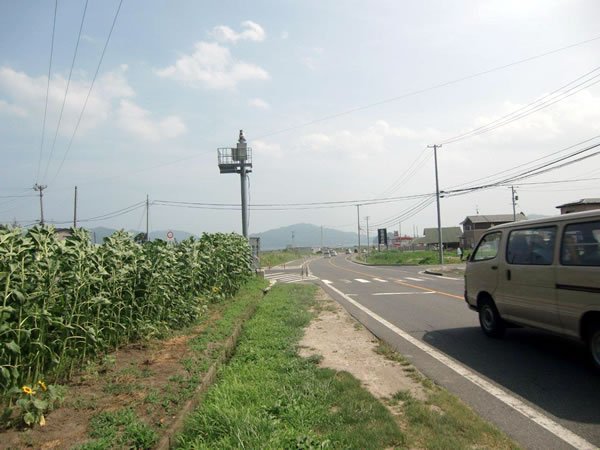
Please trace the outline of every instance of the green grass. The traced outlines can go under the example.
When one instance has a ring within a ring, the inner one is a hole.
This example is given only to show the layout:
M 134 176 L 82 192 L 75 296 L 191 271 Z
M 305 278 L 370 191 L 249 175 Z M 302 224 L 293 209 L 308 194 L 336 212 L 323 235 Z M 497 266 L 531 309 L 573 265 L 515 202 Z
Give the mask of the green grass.
M 78 448 L 82 450 L 115 448 L 126 448 L 147 449 L 152 448 L 153 444 L 158 440 L 158 434 L 149 426 L 141 422 L 135 413 L 128 409 L 121 409 L 114 412 L 104 412 L 94 415 L 90 423 L 90 435 L 93 439 Z
M 439 252 L 437 251 L 422 250 L 414 251 L 407 251 L 387 250 L 389 251 L 372 252 L 366 260 L 367 263 L 374 264 L 392 264 L 415 265 L 420 265 L 439 264 Z M 462 262 L 456 254 L 456 250 L 444 251 L 444 264 L 457 264 Z
M 276 250 L 274 251 L 269 251 L 261 252 L 260 259 L 261 267 L 271 267 L 282 264 L 292 261 L 296 260 L 301 259 L 312 254 L 308 251 L 288 250 Z
M 368 392 L 362 389 L 359 382 L 348 373 L 317 368 L 319 357 L 305 359 L 297 355 L 296 347 L 305 327 L 311 320 L 309 309 L 314 303 L 315 288 L 311 286 L 281 285 L 274 288 L 260 304 L 254 317 L 247 323 L 236 352 L 230 363 L 220 371 L 220 380 L 207 394 L 201 406 L 188 417 L 185 430 L 177 439 L 181 448 L 378 448 L 405 446 L 406 439 L 390 412 Z

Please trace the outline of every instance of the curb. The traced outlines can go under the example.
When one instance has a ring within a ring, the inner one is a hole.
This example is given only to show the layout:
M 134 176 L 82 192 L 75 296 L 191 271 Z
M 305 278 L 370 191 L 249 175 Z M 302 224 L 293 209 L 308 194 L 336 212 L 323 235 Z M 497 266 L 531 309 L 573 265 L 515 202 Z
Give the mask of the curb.
M 167 430 L 155 448 L 159 450 L 167 450 L 177 443 L 172 439 L 184 428 L 186 416 L 196 408 L 201 402 L 203 394 L 214 384 L 217 378 L 217 371 L 219 367 L 227 362 L 234 353 L 239 338 L 243 330 L 244 324 L 253 316 L 258 304 L 254 304 L 244 316 L 232 333 L 226 340 L 222 351 L 215 361 L 210 367 L 200 383 L 196 388 L 194 394 L 184 405 L 179 411 L 175 420 Z M 268 294 L 274 283 L 273 283 L 263 290 L 263 296 Z
M 423 272 L 430 275 L 434 275 L 443 277 L 444 275 L 443 273 L 439 272 L 428 270 L 427 269 Z

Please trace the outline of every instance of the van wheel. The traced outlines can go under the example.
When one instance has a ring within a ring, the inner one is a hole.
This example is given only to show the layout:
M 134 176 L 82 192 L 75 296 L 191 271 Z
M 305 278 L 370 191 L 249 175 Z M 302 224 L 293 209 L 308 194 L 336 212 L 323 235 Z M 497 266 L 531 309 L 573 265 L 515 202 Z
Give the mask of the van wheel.
M 588 345 L 592 362 L 597 370 L 600 370 L 600 325 L 596 325 L 591 328 L 589 335 L 588 341 Z
M 488 336 L 497 338 L 503 336 L 505 329 L 505 325 L 498 312 L 493 301 L 489 298 L 483 298 L 479 304 L 479 319 L 482 330 Z

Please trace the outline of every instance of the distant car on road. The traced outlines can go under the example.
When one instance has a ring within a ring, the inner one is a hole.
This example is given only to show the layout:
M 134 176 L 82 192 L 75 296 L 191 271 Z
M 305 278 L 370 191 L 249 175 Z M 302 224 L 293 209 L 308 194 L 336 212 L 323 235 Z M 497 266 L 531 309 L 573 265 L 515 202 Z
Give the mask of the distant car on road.
M 347 254 L 351 254 L 352 253 L 351 249 L 347 248 L 349 249 L 346 249 L 345 253 Z
M 330 256 L 331 256 L 329 251 L 324 251 L 323 254 L 324 258 L 330 258 Z
M 337 252 L 334 250 L 331 251 L 331 256 L 337 256 Z

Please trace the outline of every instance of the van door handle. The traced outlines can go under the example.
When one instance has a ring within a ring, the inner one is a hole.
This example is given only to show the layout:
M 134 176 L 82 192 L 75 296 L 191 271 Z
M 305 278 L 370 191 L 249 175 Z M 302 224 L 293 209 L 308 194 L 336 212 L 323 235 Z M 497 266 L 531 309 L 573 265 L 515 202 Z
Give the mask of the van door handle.
M 497 270 L 498 268 L 499 267 L 494 265 L 492 266 L 491 267 L 492 270 Z
M 509 270 L 508 269 L 506 273 L 507 279 L 507 280 L 511 280 L 511 271 Z

